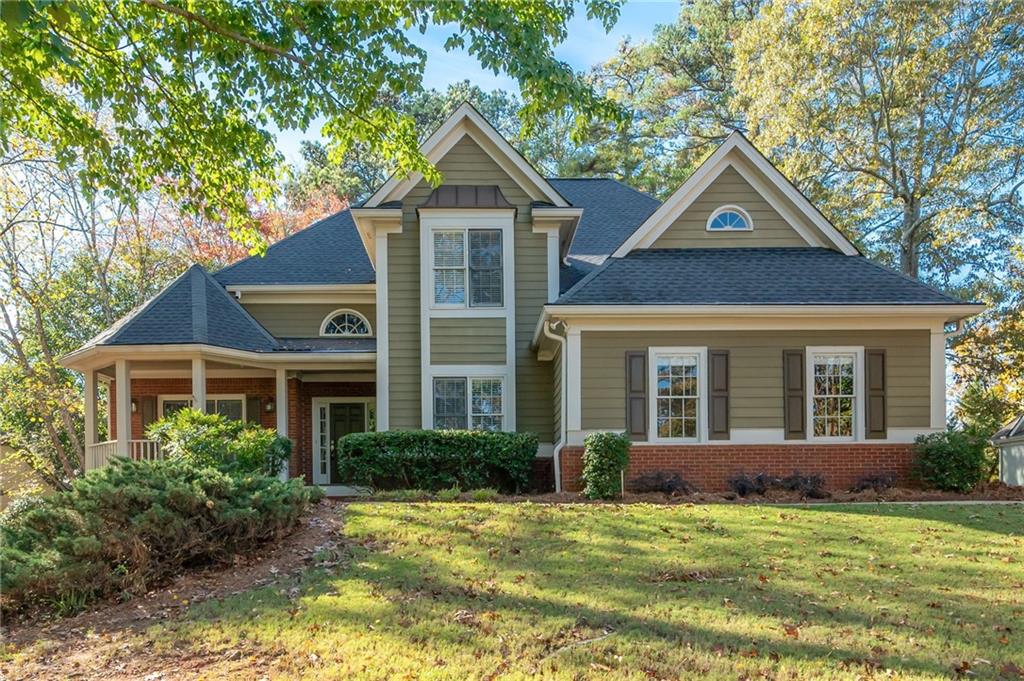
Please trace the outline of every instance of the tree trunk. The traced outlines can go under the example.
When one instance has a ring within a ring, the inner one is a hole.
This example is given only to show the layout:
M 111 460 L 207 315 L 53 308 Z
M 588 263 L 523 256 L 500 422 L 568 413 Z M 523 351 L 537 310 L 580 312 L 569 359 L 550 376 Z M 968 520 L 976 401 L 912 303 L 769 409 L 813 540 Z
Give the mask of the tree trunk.
M 902 273 L 917 279 L 919 272 L 919 253 L 920 241 L 918 233 L 922 226 L 920 221 L 921 205 L 917 200 L 909 200 L 904 203 L 902 224 L 900 231 L 900 264 Z

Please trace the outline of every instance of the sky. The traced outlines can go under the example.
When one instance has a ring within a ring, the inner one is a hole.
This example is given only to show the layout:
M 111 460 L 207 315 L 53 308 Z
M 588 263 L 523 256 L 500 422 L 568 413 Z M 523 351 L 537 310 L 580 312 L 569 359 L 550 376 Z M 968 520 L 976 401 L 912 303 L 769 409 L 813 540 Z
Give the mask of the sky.
M 592 66 L 613 56 L 622 41 L 628 37 L 633 43 L 650 39 L 657 24 L 673 23 L 678 16 L 680 5 L 679 0 L 628 0 L 621 10 L 619 21 L 608 34 L 598 20 L 588 20 L 583 6 L 578 6 L 576 16 L 568 23 L 568 39 L 556 48 L 555 55 L 578 71 L 586 71 Z M 428 89 L 444 90 L 448 84 L 466 79 L 485 90 L 502 89 L 518 93 L 518 88 L 514 80 L 502 74 L 496 75 L 481 68 L 475 59 L 462 50 L 446 52 L 443 47 L 444 40 L 452 33 L 442 27 L 433 27 L 424 34 L 414 34 L 414 41 L 427 52 L 424 87 Z M 277 147 L 289 162 L 298 161 L 300 142 L 305 139 L 320 139 L 319 130 L 321 124 L 315 122 L 309 131 L 286 131 L 277 133 Z

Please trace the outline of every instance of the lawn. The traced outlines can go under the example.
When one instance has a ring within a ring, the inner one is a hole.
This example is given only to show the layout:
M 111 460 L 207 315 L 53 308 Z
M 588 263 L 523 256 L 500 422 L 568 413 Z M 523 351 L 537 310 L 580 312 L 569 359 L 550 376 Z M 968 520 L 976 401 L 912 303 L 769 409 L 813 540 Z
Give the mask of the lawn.
M 983 678 L 1014 677 L 1024 665 L 1024 506 L 826 506 L 808 507 L 358 503 L 343 508 L 346 540 L 343 550 L 298 580 L 194 606 L 185 618 L 143 629 L 130 644 L 140 654 L 171 655 L 193 650 L 207 659 L 270 659 L 262 673 L 270 677 L 404 679 L 627 678 L 631 679 L 720 678 L 946 678 L 965 671 Z

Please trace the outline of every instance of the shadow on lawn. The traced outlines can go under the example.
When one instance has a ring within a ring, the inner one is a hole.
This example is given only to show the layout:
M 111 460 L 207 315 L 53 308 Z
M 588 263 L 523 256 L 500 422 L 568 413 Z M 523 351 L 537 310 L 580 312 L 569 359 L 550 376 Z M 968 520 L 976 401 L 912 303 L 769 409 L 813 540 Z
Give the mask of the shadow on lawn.
M 957 525 L 974 530 L 1013 536 L 1024 536 L 1024 503 L 981 505 L 952 502 L 940 504 L 895 504 L 880 502 L 871 505 L 816 504 L 796 505 L 791 507 L 825 514 L 838 513 L 859 516 L 873 516 L 889 518 L 902 518 L 931 521 L 936 523 Z M 979 508 L 991 509 L 991 513 L 979 513 Z
M 666 651 L 684 646 L 711 656 L 759 656 L 756 663 L 838 660 L 930 675 L 948 675 L 954 660 L 870 643 L 907 627 L 919 638 L 944 636 L 930 628 L 948 611 L 965 623 L 986 621 L 993 604 L 953 592 L 964 566 L 935 564 L 926 576 L 906 570 L 871 574 L 862 568 L 864 548 L 859 543 L 823 562 L 820 569 L 803 571 L 798 552 L 781 558 L 773 552 L 814 535 L 841 548 L 848 532 L 839 519 L 818 532 L 797 526 L 776 528 L 765 538 L 762 528 L 715 525 L 712 513 L 664 513 L 647 520 L 629 512 L 590 519 L 587 528 L 560 524 L 574 519 L 574 512 L 551 514 L 530 509 L 494 524 L 489 514 L 472 510 L 442 526 L 422 515 L 391 509 L 348 507 L 350 523 L 362 514 L 393 513 L 398 540 L 391 544 L 370 538 L 352 546 L 354 561 L 337 577 L 314 577 L 312 596 L 332 590 L 344 595 L 346 582 L 371 592 L 376 608 L 359 612 L 334 601 L 307 600 L 300 617 L 315 621 L 335 621 L 418 649 L 445 642 L 468 655 L 484 653 L 522 670 L 534 669 L 551 651 L 609 628 L 617 633 L 590 649 L 638 655 L 649 644 L 667 644 Z M 271 594 L 244 615 L 217 614 L 229 626 L 245 625 L 255 611 L 266 617 L 280 616 L 288 603 Z M 708 581 L 657 581 L 657 569 L 687 565 L 702 572 Z M 782 631 L 784 622 L 800 627 L 828 627 L 829 645 L 799 639 Z M 871 514 L 869 507 L 799 508 L 816 511 L 808 524 L 821 523 L 819 512 Z M 920 507 L 907 517 L 953 523 L 939 507 Z M 476 615 L 495 611 L 500 637 L 477 624 Z M 871 551 L 899 553 L 885 537 L 869 537 Z M 842 602 L 810 604 L 814 591 L 843 594 Z M 691 620 L 701 610 L 731 613 L 723 622 Z M 842 631 L 870 632 L 848 647 L 838 642 Z M 975 580 L 999 575 L 983 564 L 969 567 Z M 688 563 L 687 547 L 699 543 L 704 557 Z M 971 649 L 974 635 L 961 627 L 960 643 Z M 894 598 L 897 606 L 879 605 Z

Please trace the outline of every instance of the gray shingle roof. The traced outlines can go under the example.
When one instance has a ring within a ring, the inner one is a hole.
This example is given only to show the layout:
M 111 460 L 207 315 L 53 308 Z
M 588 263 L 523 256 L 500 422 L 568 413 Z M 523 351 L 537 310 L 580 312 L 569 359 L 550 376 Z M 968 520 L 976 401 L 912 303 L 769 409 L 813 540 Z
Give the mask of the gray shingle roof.
M 569 252 L 570 256 L 581 259 L 600 259 L 614 252 L 638 226 L 661 205 L 658 200 L 612 179 L 604 178 L 581 178 L 577 179 L 549 178 L 551 185 L 575 207 L 580 207 L 584 210 Z
M 959 304 L 963 302 L 924 284 L 877 264 L 862 256 L 848 256 L 825 248 L 739 248 L 735 249 L 673 249 L 637 250 L 622 258 L 611 258 L 560 297 L 556 304 L 588 305 L 595 304 L 697 305 L 904 304 Z
M 264 256 L 253 256 L 228 266 L 212 275 L 223 285 L 251 285 L 354 284 L 375 283 L 375 274 L 350 213 L 347 209 L 327 217 L 292 235 L 270 246 Z
M 235 349 L 264 352 L 278 350 L 278 343 L 226 290 L 198 265 L 193 265 L 158 294 L 86 345 L 204 344 Z

